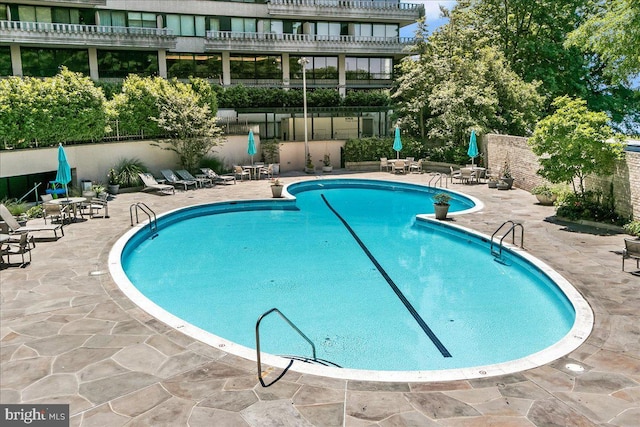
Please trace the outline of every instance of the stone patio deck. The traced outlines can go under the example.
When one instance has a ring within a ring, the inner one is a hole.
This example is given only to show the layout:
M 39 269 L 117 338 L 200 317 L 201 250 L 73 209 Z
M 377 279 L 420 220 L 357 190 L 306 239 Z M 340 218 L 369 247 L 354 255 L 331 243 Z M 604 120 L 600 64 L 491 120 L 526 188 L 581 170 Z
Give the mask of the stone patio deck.
M 490 234 L 507 218 L 523 222 L 525 229 L 525 248 L 566 277 L 587 298 L 595 314 L 595 327 L 587 342 L 567 356 L 543 367 L 505 376 L 437 383 L 389 383 L 341 380 L 289 372 L 269 389 L 259 386 L 255 363 L 206 345 L 167 327 L 138 308 L 121 293 L 108 274 L 107 257 L 112 244 L 129 228 L 129 205 L 141 200 L 158 213 L 190 204 L 236 199 L 270 198 L 270 190 L 266 181 L 250 181 L 227 186 L 177 192 L 173 196 L 139 193 L 119 194 L 109 204 L 110 219 L 95 218 L 65 226 L 65 236 L 57 241 L 39 242 L 33 252 L 33 262 L 26 268 L 11 268 L 0 271 L 0 383 L 1 403 L 69 403 L 74 426 L 371 426 L 640 426 L 640 278 L 621 271 L 622 235 L 600 233 L 592 229 L 560 225 L 547 220 L 555 209 L 536 204 L 536 198 L 523 190 L 499 191 L 480 185 L 453 184 L 448 187 L 478 197 L 486 204 L 480 213 L 455 217 L 455 223 Z M 390 179 L 427 184 L 428 175 L 394 176 L 388 173 L 349 174 L 336 170 L 330 177 L 343 176 Z M 584 372 L 573 372 L 565 367 L 569 362 L 584 366 Z M 284 183 L 311 177 L 283 176 Z

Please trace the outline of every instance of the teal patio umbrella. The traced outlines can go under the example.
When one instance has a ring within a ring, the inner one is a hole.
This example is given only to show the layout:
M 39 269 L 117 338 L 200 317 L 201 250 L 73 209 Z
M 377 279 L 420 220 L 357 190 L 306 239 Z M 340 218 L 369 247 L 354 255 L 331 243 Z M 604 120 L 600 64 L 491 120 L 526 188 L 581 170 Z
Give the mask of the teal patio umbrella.
M 476 140 L 476 135 L 474 130 L 472 130 L 470 138 L 469 147 L 467 152 L 468 156 L 470 156 L 471 157 L 472 165 L 474 164 L 474 160 L 479 154 L 479 153 Z
M 252 130 L 249 131 L 248 140 L 248 147 L 247 151 L 248 153 L 251 157 L 251 163 L 253 166 L 253 157 L 256 153 L 256 149 L 254 137 Z
M 400 134 L 400 130 L 398 126 L 396 126 L 395 130 L 395 134 L 393 148 L 396 151 L 397 155 L 397 159 L 399 159 L 399 153 L 402 149 L 403 148 L 401 139 Z
M 66 197 L 68 198 L 68 184 L 71 180 L 71 169 L 69 164 L 67 160 L 66 154 L 62 144 L 59 144 L 58 151 L 58 167 L 55 182 L 64 185 Z

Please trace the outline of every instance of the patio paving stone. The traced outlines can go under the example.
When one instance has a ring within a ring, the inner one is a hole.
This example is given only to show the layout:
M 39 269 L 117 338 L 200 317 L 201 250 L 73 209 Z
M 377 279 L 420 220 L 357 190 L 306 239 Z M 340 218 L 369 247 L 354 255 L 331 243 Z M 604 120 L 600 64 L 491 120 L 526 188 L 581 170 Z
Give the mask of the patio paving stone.
M 555 361 L 528 371 L 492 377 L 453 381 L 393 383 L 343 380 L 295 372 L 295 366 L 271 387 L 263 388 L 257 380 L 256 363 L 196 340 L 164 324 L 135 305 L 118 288 L 108 272 L 108 256 L 111 245 L 130 228 L 129 205 L 141 200 L 159 214 L 187 205 L 217 201 L 271 198 L 266 181 L 249 181 L 233 185 L 178 192 L 170 197 L 143 193 L 118 194 L 109 203 L 110 219 L 96 218 L 65 225 L 65 236 L 56 241 L 37 241 L 32 264 L 25 268 L 10 268 L 0 271 L 0 401 L 4 403 L 70 403 L 71 426 L 291 426 L 402 426 L 491 427 L 569 426 L 638 426 L 640 404 L 640 278 L 620 271 L 620 249 L 623 235 L 555 222 L 553 207 L 537 205 L 535 197 L 523 190 L 497 191 L 482 185 L 449 184 L 449 188 L 478 197 L 486 204 L 480 213 L 453 217 L 452 222 L 490 235 L 506 218 L 524 222 L 526 250 L 559 271 L 587 299 L 595 314 L 594 330 L 579 348 Z M 430 175 L 393 176 L 387 173 L 351 173 L 336 169 L 329 178 L 350 177 L 395 180 L 426 184 Z M 264 364 L 265 382 L 272 382 L 283 370 Z M 287 183 L 304 179 L 325 179 L 321 176 L 289 175 L 280 178 Z M 570 371 L 566 364 L 581 364 L 583 372 Z

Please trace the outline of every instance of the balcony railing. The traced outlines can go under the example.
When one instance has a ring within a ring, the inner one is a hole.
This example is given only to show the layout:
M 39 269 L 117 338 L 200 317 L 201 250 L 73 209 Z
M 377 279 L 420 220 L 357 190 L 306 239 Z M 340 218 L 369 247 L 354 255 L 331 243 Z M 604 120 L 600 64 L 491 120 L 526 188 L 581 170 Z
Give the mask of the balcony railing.
M 404 48 L 413 44 L 416 39 L 407 37 L 342 36 L 337 36 L 298 34 L 253 33 L 243 32 L 208 31 L 206 35 L 205 46 L 205 51 L 238 51 L 287 52 L 296 53 L 304 51 L 310 52 L 339 53 L 391 54 L 396 55 L 402 54 Z
M 112 47 L 119 46 L 124 47 L 159 48 L 171 49 L 176 47 L 176 39 L 171 30 L 155 28 L 123 27 L 89 25 L 77 24 L 29 22 L 19 21 L 0 21 L 0 42 L 9 42 L 25 44 L 66 45 L 74 45 L 104 47 Z
M 415 21 L 424 15 L 424 6 L 420 4 L 380 1 L 352 0 L 270 0 L 267 5 L 269 14 L 276 16 L 308 16 L 331 17 L 335 18 L 337 14 L 344 18 L 361 18 L 365 17 L 369 20 L 388 21 L 396 22 L 401 21 Z

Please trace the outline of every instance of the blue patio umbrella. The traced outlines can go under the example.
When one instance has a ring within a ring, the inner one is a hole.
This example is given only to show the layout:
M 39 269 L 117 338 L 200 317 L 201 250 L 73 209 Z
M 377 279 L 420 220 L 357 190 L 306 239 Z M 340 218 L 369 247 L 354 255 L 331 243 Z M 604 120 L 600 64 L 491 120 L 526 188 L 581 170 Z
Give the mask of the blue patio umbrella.
M 256 149 L 254 137 L 252 130 L 249 131 L 248 140 L 248 147 L 247 151 L 248 153 L 251 157 L 251 163 L 253 166 L 253 157 L 256 153 Z
M 474 164 L 474 160 L 479 154 L 479 153 L 476 140 L 476 135 L 474 130 L 472 130 L 470 138 L 469 149 L 468 147 L 467 155 L 471 157 L 472 165 Z
M 71 180 L 71 169 L 69 164 L 67 160 L 66 154 L 62 144 L 59 144 L 58 153 L 58 167 L 55 182 L 64 185 L 66 197 L 68 198 L 68 189 L 67 185 Z
M 397 159 L 399 159 L 399 153 L 402 149 L 403 148 L 401 139 L 400 134 L 400 130 L 398 126 L 396 126 L 395 131 L 395 135 L 393 147 L 397 154 Z

